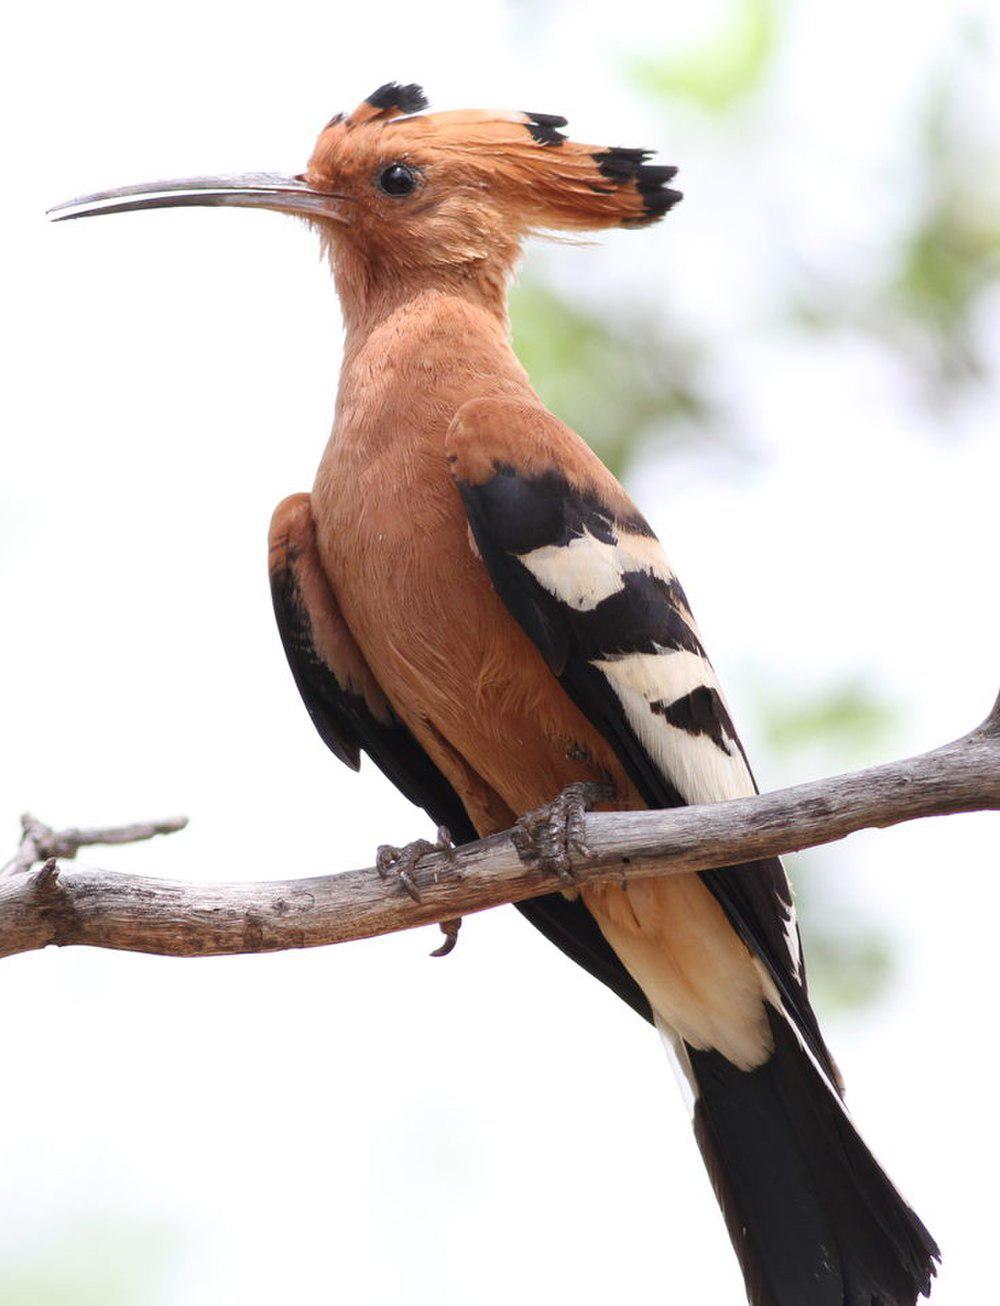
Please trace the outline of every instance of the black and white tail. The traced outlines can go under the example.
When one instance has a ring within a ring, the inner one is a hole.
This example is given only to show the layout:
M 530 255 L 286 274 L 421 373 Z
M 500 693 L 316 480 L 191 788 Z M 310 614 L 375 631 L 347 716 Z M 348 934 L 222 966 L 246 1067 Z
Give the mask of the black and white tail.
M 939 1252 L 934 1240 L 891 1183 L 854 1128 L 841 1101 L 782 1014 L 767 1005 L 775 1051 L 766 1063 L 751 1071 L 741 1071 L 717 1052 L 686 1048 L 697 1089 L 693 1126 L 744 1274 L 751 1306 L 914 1306 L 919 1295 L 928 1295 Z

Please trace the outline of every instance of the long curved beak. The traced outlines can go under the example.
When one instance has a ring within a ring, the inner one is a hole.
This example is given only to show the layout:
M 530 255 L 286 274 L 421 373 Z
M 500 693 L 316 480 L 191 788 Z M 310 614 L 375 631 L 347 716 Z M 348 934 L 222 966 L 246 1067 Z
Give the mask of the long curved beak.
M 47 211 L 53 221 L 165 207 L 196 206 L 228 206 L 270 209 L 281 212 L 344 221 L 342 211 L 343 197 L 316 189 L 301 178 L 269 173 L 252 173 L 225 176 L 200 177 L 144 183 L 82 196 L 55 206 Z

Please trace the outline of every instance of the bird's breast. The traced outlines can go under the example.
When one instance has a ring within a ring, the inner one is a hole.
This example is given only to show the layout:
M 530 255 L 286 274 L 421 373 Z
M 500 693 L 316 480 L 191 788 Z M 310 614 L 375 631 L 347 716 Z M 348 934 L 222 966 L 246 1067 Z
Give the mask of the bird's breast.
M 514 814 L 542 804 L 574 779 L 610 778 L 618 791 L 617 806 L 641 805 L 609 746 L 564 693 L 538 651 L 507 612 L 473 547 L 463 507 L 444 456 L 445 416 L 437 440 L 390 440 L 375 457 L 347 435 L 329 448 L 312 496 L 320 555 L 345 618 L 372 671 L 396 711 L 459 789 L 458 768 L 472 768 Z

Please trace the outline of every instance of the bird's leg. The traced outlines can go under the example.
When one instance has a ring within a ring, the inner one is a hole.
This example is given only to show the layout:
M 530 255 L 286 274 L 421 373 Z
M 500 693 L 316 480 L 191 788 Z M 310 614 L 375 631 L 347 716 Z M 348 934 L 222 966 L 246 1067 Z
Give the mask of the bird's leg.
M 377 849 L 376 867 L 381 878 L 386 879 L 396 876 L 408 894 L 418 903 L 422 902 L 422 896 L 413 878 L 413 873 L 419 861 L 425 856 L 434 852 L 444 852 L 450 860 L 454 858 L 455 845 L 447 828 L 443 825 L 438 827 L 436 840 L 432 842 L 425 839 L 412 841 L 401 848 L 390 845 L 382 845 Z M 436 956 L 447 956 L 455 947 L 462 919 L 456 918 L 440 922 L 440 928 L 445 936 L 444 941 L 431 955 Z
M 572 850 L 583 856 L 590 855 L 585 839 L 585 813 L 595 803 L 613 797 L 613 787 L 605 782 L 583 781 L 572 783 L 553 801 L 520 817 L 512 831 L 512 841 L 522 862 L 557 874 L 564 883 L 574 884 L 571 857 Z

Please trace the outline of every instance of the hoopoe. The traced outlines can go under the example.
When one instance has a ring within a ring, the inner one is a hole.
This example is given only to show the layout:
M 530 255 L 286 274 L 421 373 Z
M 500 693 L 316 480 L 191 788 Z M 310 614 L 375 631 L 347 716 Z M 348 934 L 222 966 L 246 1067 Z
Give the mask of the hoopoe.
M 311 492 L 286 498 L 271 520 L 270 565 L 275 613 L 292 673 L 318 732 L 336 756 L 355 770 L 363 750 L 398 788 L 462 843 L 521 823 L 527 841 L 546 830 L 544 855 L 567 874 L 566 839 L 589 796 L 614 809 L 661 808 L 753 795 L 754 778 L 685 595 L 646 519 L 584 441 L 544 408 L 510 346 L 506 304 L 508 284 L 525 238 L 536 231 L 644 227 L 662 218 L 682 196 L 670 186 L 677 169 L 651 163 L 649 150 L 583 145 L 566 138 L 564 118 L 541 113 L 468 111 L 429 114 L 421 88 L 389 83 L 323 129 L 304 173 L 292 178 L 260 174 L 153 183 L 84 197 L 54 211 L 57 219 L 174 205 L 265 207 L 309 218 L 329 253 L 347 334 L 334 425 Z M 778 859 L 737 868 L 618 884 L 592 884 L 518 904 L 533 925 L 658 1029 L 688 1092 L 695 1132 L 755 1306 L 902 1306 L 929 1292 L 939 1249 L 866 1148 L 845 1110 L 840 1079 L 810 1005 L 792 896 Z M 391 849 L 388 860 L 406 881 L 416 853 Z

